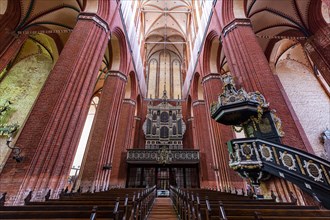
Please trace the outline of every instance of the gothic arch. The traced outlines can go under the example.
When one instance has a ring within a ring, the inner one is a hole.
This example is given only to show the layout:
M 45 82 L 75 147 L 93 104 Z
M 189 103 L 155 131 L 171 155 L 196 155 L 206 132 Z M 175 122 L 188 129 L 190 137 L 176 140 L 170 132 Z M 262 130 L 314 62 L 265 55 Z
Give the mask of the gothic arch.
M 123 32 L 119 27 L 115 27 L 112 32 L 111 38 L 109 44 L 109 61 L 110 67 L 109 65 L 110 70 L 117 70 L 123 73 L 125 73 L 126 72 L 127 64 L 126 42 L 124 33 Z
M 187 102 L 187 119 L 188 119 L 194 116 L 192 108 L 192 99 L 191 95 L 188 95 Z
M 210 73 L 215 73 L 219 72 L 219 54 L 221 50 L 221 48 L 219 40 L 219 36 L 217 32 L 213 30 L 207 35 L 204 46 L 203 63 L 203 76 L 204 76 Z
M 200 100 L 204 100 L 203 91 L 201 80 L 201 76 L 197 71 L 194 75 L 192 88 L 191 95 L 193 101 Z
M 132 70 L 129 74 L 127 81 L 127 83 L 125 89 L 125 98 L 135 100 L 136 98 L 136 87 L 135 74 Z
M 221 8 L 221 10 L 220 23 L 222 28 L 236 18 L 246 18 L 245 9 L 245 0 L 219 0 L 221 1 L 217 4 L 220 4 L 219 8 Z
M 152 98 L 156 98 L 159 88 L 159 65 L 158 61 L 154 58 L 153 58 L 149 60 L 148 65 L 148 71 L 146 71 L 148 75 L 147 76 L 147 91 L 148 93 L 147 98 L 150 98 L 154 93 L 154 97 Z

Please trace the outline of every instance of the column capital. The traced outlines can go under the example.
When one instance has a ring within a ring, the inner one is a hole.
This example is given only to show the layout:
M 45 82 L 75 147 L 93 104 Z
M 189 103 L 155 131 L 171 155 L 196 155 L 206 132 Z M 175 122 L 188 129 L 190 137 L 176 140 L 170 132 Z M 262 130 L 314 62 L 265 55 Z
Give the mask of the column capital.
M 225 26 L 222 30 L 222 37 L 226 37 L 231 31 L 240 26 L 247 26 L 252 27 L 252 23 L 251 23 L 250 19 L 246 18 L 237 18 L 233 20 Z
M 135 100 L 131 99 L 123 99 L 123 103 L 131 104 L 131 105 L 135 106 L 136 104 Z
M 202 78 L 202 84 L 203 84 L 210 80 L 217 79 L 221 80 L 221 76 L 220 73 L 210 73 L 206 75 Z
M 89 20 L 94 22 L 98 25 L 99 25 L 107 34 L 110 30 L 108 23 L 105 20 L 95 13 L 83 12 L 81 12 L 78 17 L 78 20 Z
M 194 107 L 198 105 L 205 105 L 205 101 L 203 100 L 197 100 L 193 102 L 192 105 Z
M 127 76 L 121 72 L 119 71 L 110 71 L 112 70 L 108 71 L 106 75 L 105 74 L 105 78 L 110 77 L 108 76 L 114 77 L 118 77 L 125 82 L 127 82 Z

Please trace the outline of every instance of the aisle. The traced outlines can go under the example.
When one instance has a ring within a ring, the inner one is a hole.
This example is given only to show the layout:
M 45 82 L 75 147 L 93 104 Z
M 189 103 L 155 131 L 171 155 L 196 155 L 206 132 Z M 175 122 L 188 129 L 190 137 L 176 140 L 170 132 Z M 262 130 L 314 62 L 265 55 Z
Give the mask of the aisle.
M 172 220 L 177 220 L 178 218 L 172 203 L 171 199 L 167 197 L 163 198 L 164 197 L 158 197 L 157 199 L 156 197 L 154 204 L 150 213 L 147 219 L 150 220 L 157 220 L 161 219 Z

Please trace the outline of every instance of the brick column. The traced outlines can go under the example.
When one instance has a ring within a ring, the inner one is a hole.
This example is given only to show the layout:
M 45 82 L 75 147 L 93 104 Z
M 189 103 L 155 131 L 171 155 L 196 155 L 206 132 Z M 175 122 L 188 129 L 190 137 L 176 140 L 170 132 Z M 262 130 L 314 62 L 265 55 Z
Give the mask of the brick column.
M 137 127 L 139 133 L 137 134 L 139 135 L 138 140 L 138 144 L 137 146 L 133 146 L 135 147 L 143 149 L 145 148 L 145 144 L 146 140 L 145 135 L 143 131 L 143 125 L 146 120 L 147 110 L 148 102 L 146 101 L 142 101 L 141 110 L 141 116 L 140 120 L 139 127 Z
M 223 190 L 229 187 L 233 188 L 235 187 L 241 189 L 243 186 L 243 180 L 239 177 L 237 173 L 230 168 L 228 164 L 229 156 L 227 147 L 226 142 L 234 138 L 233 132 L 230 126 L 226 126 L 218 123 L 210 117 L 210 107 L 212 103 L 217 101 L 218 95 L 222 93 L 222 85 L 221 78 L 220 74 L 216 73 L 212 73 L 203 77 L 202 82 L 204 91 L 204 95 L 206 104 L 207 120 L 210 128 L 211 142 L 211 147 L 214 151 L 215 155 L 215 160 L 214 164 L 217 168 L 216 173 L 217 180 L 219 184 L 219 187 Z
M 56 197 L 59 192 L 67 183 L 67 179 L 85 120 L 87 115 L 94 86 L 96 82 L 98 73 L 107 44 L 109 36 L 109 29 L 107 23 L 95 14 L 87 14 L 85 13 L 80 15 L 76 25 L 67 42 L 57 62 L 44 85 L 24 126 L 16 143 L 16 145 L 22 148 L 22 154 L 24 158 L 21 163 L 17 163 L 11 159 L 8 160 L 1 174 L 0 179 L 1 191 L 7 191 L 10 196 L 8 204 L 21 204 L 23 199 L 31 189 L 34 191 L 33 196 L 33 200 L 41 200 L 48 189 L 52 189 L 52 198 Z
M 225 26 L 222 31 L 222 41 L 225 54 L 231 71 L 237 78 L 236 83 L 240 86 L 244 87 L 248 92 L 255 91 L 260 91 L 270 103 L 270 108 L 277 110 L 277 115 L 281 118 L 283 130 L 286 135 L 282 138 L 282 142 L 287 145 L 294 147 L 313 153 L 313 151 L 294 111 L 277 76 L 272 73 L 267 60 L 262 49 L 259 44 L 251 25 L 249 19 L 235 19 Z M 288 191 L 293 191 L 299 199 L 299 203 L 304 204 L 299 191 L 289 182 L 281 180 L 274 178 L 274 180 L 266 182 L 265 191 L 268 192 L 272 189 L 283 197 L 288 197 Z
M 307 52 L 325 80 L 330 86 L 330 27 L 329 25 L 322 28 L 316 33 L 311 37 L 308 40 L 305 44 L 304 47 Z
M 212 149 L 210 151 L 211 143 L 210 130 L 208 126 L 207 120 L 207 112 L 204 100 L 197 100 L 192 102 L 194 117 L 194 121 L 196 126 L 195 129 L 196 130 L 194 138 L 197 141 L 198 145 L 196 145 L 200 150 L 201 157 L 200 166 L 200 177 L 201 187 L 216 187 L 216 183 L 215 174 L 213 169 L 214 159 L 214 153 Z
M 235 19 L 224 27 L 222 31 L 222 41 L 225 54 L 226 55 L 231 72 L 237 77 L 236 83 L 240 86 L 244 87 L 247 92 L 258 91 L 262 93 L 270 104 L 271 108 L 276 110 L 278 115 L 282 121 L 283 130 L 286 134 L 282 139 L 283 143 L 287 145 L 296 147 L 309 152 L 313 152 L 309 142 L 290 103 L 278 78 L 272 72 L 263 51 L 258 42 L 249 19 Z
M 141 117 L 137 116 L 134 116 L 134 122 L 133 131 L 134 137 L 133 144 L 133 148 L 139 148 L 139 142 L 140 136 L 139 138 L 140 130 L 139 132 L 141 121 Z
M 91 186 L 91 190 L 97 190 L 97 191 L 105 189 L 109 186 L 111 167 L 113 165 L 113 156 L 115 148 L 115 142 L 117 138 L 118 132 L 119 117 L 120 115 L 124 93 L 125 85 L 127 81 L 127 76 L 119 72 L 109 72 L 106 77 L 102 91 L 99 104 L 96 113 L 91 133 L 89 138 L 80 172 L 80 186 L 84 192 Z
M 187 117 L 186 124 L 186 131 L 184 135 L 183 143 L 184 147 L 190 149 L 194 149 L 194 145 L 193 132 L 193 122 L 194 118 L 193 117 L 189 117 L 188 119 Z
M 126 182 L 126 151 L 130 146 L 132 132 L 134 119 L 135 101 L 131 99 L 124 99 L 120 114 L 119 125 L 113 158 L 111 174 L 111 178 L 110 179 L 111 185 L 119 185 L 124 187 Z

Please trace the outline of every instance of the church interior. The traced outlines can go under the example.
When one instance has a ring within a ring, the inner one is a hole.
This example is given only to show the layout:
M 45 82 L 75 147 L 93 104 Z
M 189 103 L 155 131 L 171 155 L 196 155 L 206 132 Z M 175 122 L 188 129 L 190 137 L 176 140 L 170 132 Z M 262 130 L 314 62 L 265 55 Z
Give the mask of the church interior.
M 330 126 L 330 0 L 79 0 L 0 0 L 0 219 L 7 219 L 170 219 L 198 220 L 297 219 L 330 219 Z

